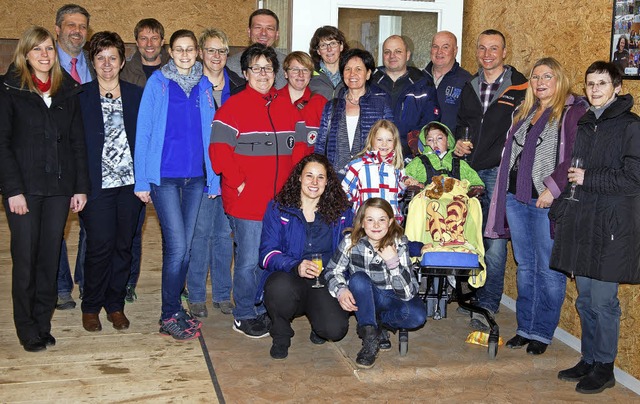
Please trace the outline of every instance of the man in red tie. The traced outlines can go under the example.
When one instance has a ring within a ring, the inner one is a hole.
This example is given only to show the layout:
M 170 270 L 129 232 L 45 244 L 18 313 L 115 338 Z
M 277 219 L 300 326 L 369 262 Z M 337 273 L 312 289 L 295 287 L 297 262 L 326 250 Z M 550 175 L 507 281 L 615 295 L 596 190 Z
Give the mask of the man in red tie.
M 83 84 L 95 78 L 95 73 L 88 58 L 88 54 L 82 49 L 86 42 L 90 16 L 86 9 L 76 4 L 65 4 L 57 11 L 55 29 L 57 36 L 57 41 L 58 55 L 62 66 L 78 83 Z
M 78 83 L 82 84 L 95 79 L 95 72 L 89 60 L 88 53 L 83 50 L 86 40 L 90 16 L 86 9 L 76 4 L 66 4 L 59 8 L 56 15 L 57 52 L 60 64 Z M 58 276 L 58 298 L 56 308 L 62 310 L 75 308 L 76 304 L 71 295 L 73 284 L 67 252 L 66 240 L 62 239 L 61 254 Z M 77 259 L 74 273 L 75 281 L 80 286 L 80 295 L 82 295 L 83 282 L 85 239 L 84 229 L 81 223 Z

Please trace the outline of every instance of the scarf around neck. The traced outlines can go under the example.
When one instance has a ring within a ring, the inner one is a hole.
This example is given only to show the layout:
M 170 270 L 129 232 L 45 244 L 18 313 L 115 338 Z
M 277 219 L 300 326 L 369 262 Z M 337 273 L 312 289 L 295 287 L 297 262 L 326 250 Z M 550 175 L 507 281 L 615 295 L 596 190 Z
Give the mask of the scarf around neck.
M 176 82 L 188 97 L 190 95 L 190 91 L 198 84 L 203 74 L 202 64 L 197 61 L 191 69 L 188 75 L 184 75 L 179 73 L 174 61 L 171 58 L 168 63 L 164 65 L 161 69 L 162 74 L 168 79 Z

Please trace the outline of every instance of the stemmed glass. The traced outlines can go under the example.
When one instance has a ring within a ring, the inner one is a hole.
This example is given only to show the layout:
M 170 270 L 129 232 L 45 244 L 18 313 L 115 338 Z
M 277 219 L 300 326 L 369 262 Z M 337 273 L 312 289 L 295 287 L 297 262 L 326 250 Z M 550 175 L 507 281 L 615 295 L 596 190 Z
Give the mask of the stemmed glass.
M 312 254 L 311 259 L 311 260 L 318 268 L 321 272 L 323 270 L 322 255 L 323 254 L 315 253 L 317 254 Z M 312 288 L 322 288 L 325 286 L 319 282 L 319 277 L 320 276 L 316 277 L 316 282 L 312 286 Z
M 583 168 L 584 162 L 582 158 L 580 157 L 572 157 L 571 167 L 576 168 Z M 566 200 L 575 201 L 580 201 L 574 197 L 577 185 L 577 182 L 573 182 L 571 186 L 571 191 L 570 196 L 565 198 Z

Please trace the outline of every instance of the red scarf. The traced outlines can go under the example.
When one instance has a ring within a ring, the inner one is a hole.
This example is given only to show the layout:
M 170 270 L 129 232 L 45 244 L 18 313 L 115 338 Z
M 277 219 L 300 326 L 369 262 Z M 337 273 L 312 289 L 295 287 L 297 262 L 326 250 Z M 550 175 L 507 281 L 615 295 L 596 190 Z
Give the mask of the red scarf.
M 40 91 L 40 92 L 44 94 L 44 93 L 48 92 L 51 87 L 51 75 L 48 76 L 48 78 L 47 82 L 43 82 L 36 77 L 35 74 L 32 74 L 32 78 Z

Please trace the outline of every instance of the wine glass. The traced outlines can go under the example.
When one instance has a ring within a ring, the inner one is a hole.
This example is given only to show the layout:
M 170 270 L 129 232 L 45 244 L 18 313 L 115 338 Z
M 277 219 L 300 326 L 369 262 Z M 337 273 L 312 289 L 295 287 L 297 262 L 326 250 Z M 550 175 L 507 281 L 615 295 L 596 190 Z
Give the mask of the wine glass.
M 321 271 L 323 270 L 322 255 L 323 254 L 316 253 L 311 255 L 311 260 L 319 269 Z M 319 276 L 317 277 L 316 278 L 316 282 L 312 286 L 312 288 L 322 288 L 325 286 L 319 282 Z
M 580 157 L 573 157 L 571 163 L 571 167 L 576 168 L 583 168 L 584 160 Z M 579 200 L 574 197 L 577 185 L 577 182 L 573 182 L 571 186 L 571 189 L 570 196 L 565 198 L 567 200 L 573 201 L 577 201 Z
M 468 147 L 472 147 L 470 128 L 465 126 L 461 129 L 460 134 L 460 139 L 463 145 L 467 146 Z M 466 154 L 463 158 L 463 159 L 467 160 L 467 156 Z

